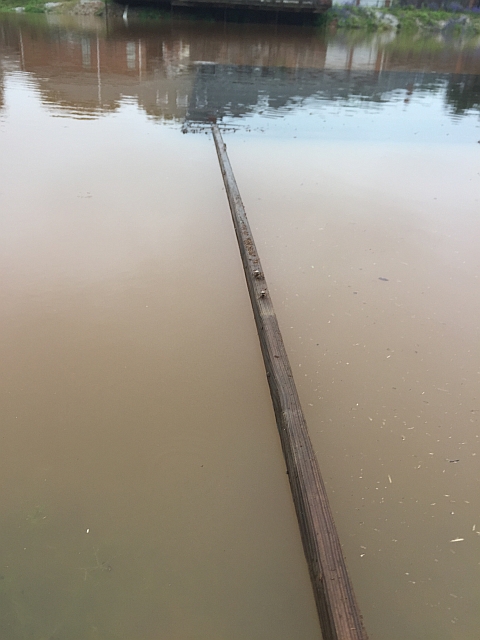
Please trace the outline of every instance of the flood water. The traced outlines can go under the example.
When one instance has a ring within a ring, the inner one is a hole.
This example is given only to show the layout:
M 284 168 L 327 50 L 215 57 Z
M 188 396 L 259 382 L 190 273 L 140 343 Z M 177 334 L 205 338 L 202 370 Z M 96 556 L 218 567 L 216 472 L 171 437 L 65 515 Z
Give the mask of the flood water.
M 1 485 L 0 640 L 249 640 L 318 640 L 320 633 L 238 251 L 208 123 L 218 118 L 262 260 L 370 640 L 475 640 L 480 626 L 480 471 L 479 467 L 480 365 L 480 43 L 473 41 L 325 33 L 315 28 L 205 23 L 175 19 L 143 24 L 52 16 L 2 16 L 0 22 L 1 390 L 0 479 Z

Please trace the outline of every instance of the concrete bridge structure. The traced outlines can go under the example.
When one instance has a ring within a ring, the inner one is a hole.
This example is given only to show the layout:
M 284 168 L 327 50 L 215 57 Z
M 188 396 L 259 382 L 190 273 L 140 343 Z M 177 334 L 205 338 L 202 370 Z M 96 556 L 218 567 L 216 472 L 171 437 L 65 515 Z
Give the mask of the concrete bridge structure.
M 172 0 L 171 5 L 175 7 L 198 7 L 221 8 L 226 9 L 230 8 L 254 10 L 263 10 L 281 12 L 312 13 L 322 13 L 329 9 L 332 5 L 332 0 Z

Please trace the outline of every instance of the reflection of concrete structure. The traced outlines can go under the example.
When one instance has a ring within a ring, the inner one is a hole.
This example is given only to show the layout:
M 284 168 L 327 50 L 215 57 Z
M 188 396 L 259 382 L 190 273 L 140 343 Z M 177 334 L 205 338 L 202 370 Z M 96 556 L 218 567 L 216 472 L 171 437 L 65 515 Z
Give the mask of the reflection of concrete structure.
M 126 27 L 122 22 L 109 24 L 108 34 L 104 22 L 81 23 L 78 29 L 73 29 L 71 19 L 64 25 L 60 15 L 54 25 L 20 16 L 11 16 L 1 21 L 0 42 L 3 64 L 15 64 L 36 82 L 43 100 L 52 109 L 61 109 L 76 117 L 95 117 L 117 108 L 127 98 L 132 98 L 153 118 L 183 120 L 188 112 L 189 118 L 198 121 L 213 115 L 241 115 L 264 109 L 288 109 L 306 97 L 315 96 L 330 101 L 359 99 L 380 103 L 390 91 L 438 90 L 447 83 L 454 83 L 456 88 L 448 93 L 449 99 L 476 106 L 476 99 L 466 95 L 476 90 L 472 82 L 461 83 L 447 74 L 480 74 L 480 52 L 476 50 L 427 49 L 420 42 L 405 49 L 400 48 L 393 37 L 384 35 L 356 42 L 350 35 L 323 38 L 315 29 L 282 26 L 195 24 L 172 20 L 168 23 Z M 432 71 L 425 76 L 424 69 Z
M 325 64 L 325 68 L 342 70 L 346 69 L 353 70 L 372 70 L 378 72 L 382 71 L 385 66 L 386 51 L 385 46 L 388 42 L 394 40 L 395 36 L 394 32 L 387 32 L 379 37 L 373 38 L 368 42 L 358 43 L 352 46 L 344 43 L 340 40 L 331 43 L 328 49 Z
M 44 101 L 52 107 L 66 110 L 79 117 L 92 116 L 101 112 L 115 110 L 126 97 L 133 97 L 152 115 L 167 119 L 183 117 L 188 99 L 190 78 L 177 70 L 172 73 L 172 65 L 169 61 L 169 47 L 164 45 L 165 64 L 147 68 L 147 44 L 139 38 L 105 39 L 98 36 L 53 30 L 47 38 L 38 38 L 38 33 L 22 28 L 18 31 L 21 38 L 21 69 L 34 74 L 38 80 L 40 91 Z

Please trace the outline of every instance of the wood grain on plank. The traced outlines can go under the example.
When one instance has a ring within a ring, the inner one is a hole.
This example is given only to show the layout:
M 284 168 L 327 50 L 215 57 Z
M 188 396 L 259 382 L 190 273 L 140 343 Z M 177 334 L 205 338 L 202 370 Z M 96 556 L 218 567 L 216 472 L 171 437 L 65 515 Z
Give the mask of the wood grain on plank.
M 292 493 L 324 640 L 368 640 L 346 566 L 337 532 L 316 457 L 312 446 L 287 355 L 258 254 L 235 179 L 218 126 L 214 123 L 212 130 L 244 268 L 262 352 Z

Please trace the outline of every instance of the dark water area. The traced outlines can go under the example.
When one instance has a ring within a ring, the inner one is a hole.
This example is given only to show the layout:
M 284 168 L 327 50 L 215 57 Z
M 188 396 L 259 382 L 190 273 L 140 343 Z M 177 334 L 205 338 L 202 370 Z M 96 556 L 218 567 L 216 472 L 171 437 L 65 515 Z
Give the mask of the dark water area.
M 0 435 L 0 640 L 68 640 L 315 639 L 320 633 L 243 275 L 209 126 L 214 119 L 220 124 L 262 260 L 370 640 L 474 640 L 480 627 L 480 470 L 479 465 L 480 301 L 480 41 L 390 34 L 328 33 L 306 26 L 220 24 L 177 19 L 140 23 L 77 16 L 0 16 L 0 253 L 1 269 L 0 362 L 2 427 Z

